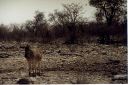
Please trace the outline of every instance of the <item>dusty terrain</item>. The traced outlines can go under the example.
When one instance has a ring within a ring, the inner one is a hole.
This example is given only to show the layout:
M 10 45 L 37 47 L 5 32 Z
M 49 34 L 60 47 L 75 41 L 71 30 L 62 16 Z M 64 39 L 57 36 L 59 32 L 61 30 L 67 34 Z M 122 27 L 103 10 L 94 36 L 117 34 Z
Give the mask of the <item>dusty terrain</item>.
M 91 84 L 98 83 L 103 84 L 108 83 L 106 84 L 113 83 L 127 83 L 126 79 L 120 80 L 113 80 L 113 76 L 119 74 L 125 74 L 127 73 L 127 69 L 126 65 L 127 57 L 126 52 L 127 54 L 127 47 L 125 46 L 105 45 L 103 45 L 91 43 L 90 44 L 86 43 L 82 45 L 75 45 L 55 44 L 47 44 L 31 43 L 31 46 L 37 46 L 42 49 L 42 76 L 33 77 L 29 77 L 28 74 L 28 66 L 25 58 L 24 57 L 24 50 L 20 48 L 20 43 L 14 42 L 0 42 L 0 84 L 15 84 L 19 79 L 24 78 L 28 79 L 34 83 L 36 84 L 45 83 L 49 84 L 53 83 L 54 84 L 66 84 L 64 83 L 73 84 L 84 83 Z

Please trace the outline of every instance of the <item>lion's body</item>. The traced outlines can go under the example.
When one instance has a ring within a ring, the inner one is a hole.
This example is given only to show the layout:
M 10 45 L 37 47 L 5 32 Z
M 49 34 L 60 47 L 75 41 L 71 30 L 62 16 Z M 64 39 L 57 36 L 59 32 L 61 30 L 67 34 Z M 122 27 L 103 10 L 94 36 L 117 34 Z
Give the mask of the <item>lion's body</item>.
M 35 47 L 33 47 L 33 48 L 28 45 L 25 47 L 24 46 L 25 50 L 25 56 L 24 56 L 26 59 L 28 63 L 29 67 L 29 75 L 32 76 L 41 75 L 41 60 L 42 58 L 41 53 L 39 48 Z

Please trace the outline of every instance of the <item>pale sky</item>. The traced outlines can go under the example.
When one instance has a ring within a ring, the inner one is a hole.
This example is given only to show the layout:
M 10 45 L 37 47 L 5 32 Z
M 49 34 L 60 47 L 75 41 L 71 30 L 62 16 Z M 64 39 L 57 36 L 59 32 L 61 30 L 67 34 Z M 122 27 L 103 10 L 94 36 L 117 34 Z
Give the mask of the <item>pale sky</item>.
M 60 9 L 61 11 L 62 7 L 62 4 L 78 3 L 83 4 L 85 13 L 84 16 L 85 17 L 89 19 L 90 20 L 94 19 L 94 15 L 95 11 L 96 11 L 94 7 L 90 7 L 88 3 L 88 0 L 0 0 L 0 24 L 7 24 L 7 25 L 12 23 L 16 23 L 18 24 L 23 23 L 27 20 L 31 20 L 33 17 L 36 10 L 43 12 L 45 12 L 43 13 L 47 16 L 49 13 L 53 13 L 55 9 Z

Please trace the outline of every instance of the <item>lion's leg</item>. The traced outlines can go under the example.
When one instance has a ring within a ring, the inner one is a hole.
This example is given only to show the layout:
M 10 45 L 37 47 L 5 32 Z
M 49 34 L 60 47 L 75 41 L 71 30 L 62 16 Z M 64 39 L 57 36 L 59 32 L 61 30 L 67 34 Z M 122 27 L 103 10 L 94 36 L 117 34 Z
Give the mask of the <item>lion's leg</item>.
M 41 75 L 41 61 L 39 61 L 38 65 L 39 75 Z
M 28 60 L 28 66 L 29 76 L 31 76 L 31 61 Z
M 33 76 L 36 76 L 36 66 L 37 68 L 36 64 L 35 59 L 33 62 Z

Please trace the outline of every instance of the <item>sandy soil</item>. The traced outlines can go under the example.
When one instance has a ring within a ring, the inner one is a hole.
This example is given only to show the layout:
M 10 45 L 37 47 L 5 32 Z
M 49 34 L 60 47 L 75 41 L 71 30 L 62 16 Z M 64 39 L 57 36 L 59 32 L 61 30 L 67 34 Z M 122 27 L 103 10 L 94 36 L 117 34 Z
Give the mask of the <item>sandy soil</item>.
M 82 83 L 86 84 L 94 84 L 98 83 L 102 84 L 117 83 L 127 83 L 127 81 L 125 80 L 117 80 L 113 81 L 112 79 L 114 75 L 119 74 L 127 74 L 126 70 L 127 70 L 126 66 L 127 57 L 126 55 L 127 51 L 127 47 L 125 46 L 105 45 L 103 45 L 91 43 L 90 44 L 86 43 L 82 45 L 74 45 L 54 44 L 49 44 L 31 43 L 30 42 L 31 46 L 37 46 L 41 49 L 42 55 L 42 65 L 41 63 L 42 76 L 30 77 L 28 75 L 28 67 L 26 59 L 24 57 L 24 50 L 20 48 L 19 48 L 21 43 L 13 42 L 0 42 L 0 84 L 15 84 L 19 79 L 24 78 L 25 78 L 31 81 L 31 83 L 40 84 L 40 83 L 53 84 L 66 84 L 64 83 L 71 84 L 78 84 Z M 115 63 L 117 61 L 120 63 Z

